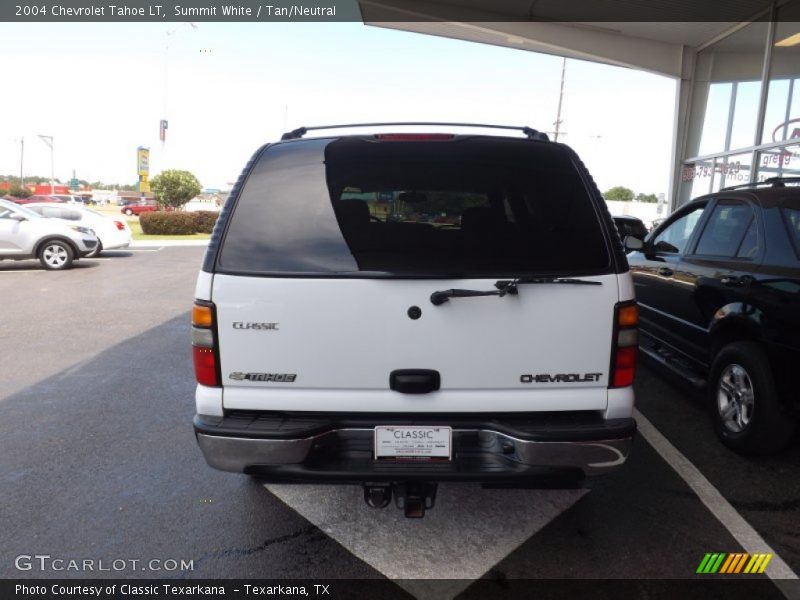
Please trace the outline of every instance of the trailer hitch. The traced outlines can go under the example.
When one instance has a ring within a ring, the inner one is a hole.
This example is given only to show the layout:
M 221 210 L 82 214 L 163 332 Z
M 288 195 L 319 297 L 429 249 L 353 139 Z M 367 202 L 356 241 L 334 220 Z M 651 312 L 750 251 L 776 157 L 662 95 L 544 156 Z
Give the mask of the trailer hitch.
M 434 508 L 438 485 L 435 483 L 410 481 L 408 482 L 394 482 L 390 484 L 364 484 L 364 497 L 367 504 L 373 508 L 385 508 L 394 496 L 396 507 L 402 510 L 407 518 L 423 518 L 426 510 Z

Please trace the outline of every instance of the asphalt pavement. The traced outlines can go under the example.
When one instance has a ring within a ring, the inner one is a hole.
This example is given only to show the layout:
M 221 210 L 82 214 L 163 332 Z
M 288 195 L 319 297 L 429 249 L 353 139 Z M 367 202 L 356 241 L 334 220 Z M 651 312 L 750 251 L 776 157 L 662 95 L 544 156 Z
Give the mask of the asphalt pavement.
M 358 488 L 330 486 L 265 486 L 248 477 L 214 471 L 205 464 L 193 437 L 194 385 L 189 346 L 189 313 L 202 247 L 155 247 L 107 254 L 100 260 L 81 260 L 71 272 L 44 272 L 34 262 L 0 263 L 0 521 L 0 578 L 109 577 L 98 570 L 60 571 L 48 568 L 19 569 L 19 557 L 44 553 L 54 558 L 126 562 L 111 576 L 198 578 L 390 578 L 414 597 L 480 597 L 474 579 L 512 587 L 515 580 L 627 580 L 637 582 L 635 590 L 658 598 L 648 583 L 709 577 L 694 574 L 706 552 L 753 552 L 717 505 L 707 503 L 644 435 L 638 436 L 625 469 L 587 482 L 582 489 L 496 490 L 467 484 L 440 486 L 436 507 L 421 520 L 404 519 L 397 509 L 369 510 Z M 643 364 L 637 376 L 637 405 L 642 414 L 745 522 L 793 574 L 800 570 L 800 441 L 778 458 L 744 459 L 720 446 L 706 417 L 701 397 Z M 754 575 L 760 597 L 790 597 L 798 588 L 779 589 L 763 575 Z M 172 562 L 191 562 L 191 567 L 164 570 Z M 433 593 L 429 580 L 451 580 Z

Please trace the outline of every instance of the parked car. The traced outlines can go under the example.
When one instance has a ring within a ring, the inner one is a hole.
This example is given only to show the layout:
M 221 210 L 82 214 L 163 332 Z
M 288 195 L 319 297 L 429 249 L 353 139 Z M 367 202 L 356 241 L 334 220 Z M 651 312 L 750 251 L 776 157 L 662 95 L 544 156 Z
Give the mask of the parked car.
M 247 165 L 219 217 L 196 286 L 192 339 L 197 386 L 195 428 L 200 448 L 211 467 L 259 476 L 268 481 L 361 482 L 368 505 L 383 508 L 394 495 L 408 516 L 419 517 L 432 505 L 438 481 L 529 482 L 546 471 L 578 477 L 613 471 L 625 462 L 635 430 L 633 410 L 637 311 L 623 246 L 599 192 L 572 149 L 526 127 L 526 137 L 398 133 L 302 139 L 304 128 L 260 149 Z M 414 220 L 414 215 L 441 213 L 443 205 L 453 218 L 450 228 Z M 377 219 L 383 197 L 396 198 L 395 219 Z
M 156 202 L 141 202 L 124 205 L 120 212 L 129 216 L 138 216 L 146 212 L 151 212 L 159 210 L 159 206 Z
M 623 239 L 629 235 L 643 241 L 648 233 L 648 229 L 642 220 L 632 216 L 621 215 L 619 216 L 613 216 L 612 218 L 621 238 Z
M 0 200 L 0 260 L 17 260 L 37 258 L 46 270 L 61 270 L 70 268 L 74 260 L 88 255 L 97 247 L 98 240 L 93 231 L 89 228 L 59 219 L 47 219 L 23 206 L 4 200 Z
M 735 186 L 697 199 L 680 208 L 649 237 L 642 250 L 628 255 L 641 314 L 642 351 L 700 387 L 707 385 L 710 411 L 716 432 L 726 446 L 743 454 L 769 454 L 787 446 L 797 425 L 800 403 L 794 373 L 800 363 L 800 188 L 786 185 L 800 180 L 773 178 L 763 183 Z
M 51 203 L 38 203 L 26 205 L 29 209 L 47 218 L 57 218 L 68 221 L 78 225 L 92 229 L 96 234 L 99 241 L 96 247 L 87 257 L 93 257 L 98 255 L 104 250 L 125 248 L 130 245 L 132 237 L 131 229 L 123 219 L 114 219 L 96 211 L 82 206 L 71 206 L 55 205 Z
M 25 198 L 11 198 L 16 203 L 22 205 L 26 205 L 32 203 L 46 202 L 57 203 L 64 203 L 65 201 L 55 196 L 51 195 L 32 195 Z
M 82 205 L 89 204 L 90 200 L 79 195 L 67 195 L 57 194 L 52 197 L 62 201 L 69 204 L 76 205 Z

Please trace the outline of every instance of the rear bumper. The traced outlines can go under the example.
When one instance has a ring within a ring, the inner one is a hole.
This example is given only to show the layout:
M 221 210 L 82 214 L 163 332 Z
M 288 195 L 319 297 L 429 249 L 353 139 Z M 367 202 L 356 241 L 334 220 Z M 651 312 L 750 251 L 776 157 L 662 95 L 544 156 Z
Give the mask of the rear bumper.
M 80 238 L 79 243 L 76 244 L 78 252 L 77 252 L 79 257 L 84 257 L 91 252 L 97 245 L 97 240 L 95 240 L 84 238 Z
M 633 418 L 604 421 L 596 416 L 570 419 L 568 423 L 545 419 L 531 420 L 530 415 L 492 418 L 475 415 L 469 417 L 424 419 L 399 415 L 339 419 L 303 418 L 248 413 L 219 417 L 195 416 L 194 423 L 198 443 L 208 464 L 220 470 L 253 474 L 278 482 L 367 482 L 409 480 L 440 481 L 515 482 L 561 472 L 571 472 L 576 475 L 595 475 L 609 472 L 621 466 L 627 459 L 636 429 Z M 401 461 L 374 460 L 374 426 L 392 424 L 419 425 L 448 425 L 452 427 L 452 460 L 444 462 L 419 460 Z

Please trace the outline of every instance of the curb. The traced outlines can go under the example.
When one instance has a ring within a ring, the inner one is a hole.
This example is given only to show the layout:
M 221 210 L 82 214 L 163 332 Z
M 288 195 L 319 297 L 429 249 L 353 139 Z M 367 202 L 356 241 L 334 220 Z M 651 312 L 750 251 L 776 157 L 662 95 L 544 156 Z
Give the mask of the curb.
M 196 247 L 207 246 L 210 240 L 133 240 L 129 247 L 132 248 L 172 247 L 177 246 L 192 246 Z

